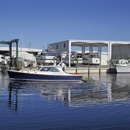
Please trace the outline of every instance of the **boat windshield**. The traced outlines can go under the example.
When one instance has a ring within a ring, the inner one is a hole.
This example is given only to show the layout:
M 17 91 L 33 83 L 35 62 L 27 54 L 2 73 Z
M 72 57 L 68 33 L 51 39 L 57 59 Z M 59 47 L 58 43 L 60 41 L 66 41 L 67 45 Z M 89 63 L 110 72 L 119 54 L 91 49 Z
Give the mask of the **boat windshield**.
M 56 72 L 60 72 L 57 68 L 53 67 L 43 67 L 43 68 L 39 70 L 41 71 L 45 71 Z
M 42 56 L 56 56 L 56 53 L 41 53 Z

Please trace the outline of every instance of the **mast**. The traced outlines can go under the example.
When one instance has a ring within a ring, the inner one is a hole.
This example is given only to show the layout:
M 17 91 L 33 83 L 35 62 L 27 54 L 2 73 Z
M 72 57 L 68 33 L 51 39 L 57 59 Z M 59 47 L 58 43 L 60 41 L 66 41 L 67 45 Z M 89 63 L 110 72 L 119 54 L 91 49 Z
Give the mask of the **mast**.
M 33 42 L 34 38 L 33 40 L 33 34 L 32 37 L 32 54 L 33 52 L 33 44 L 34 40 Z
M 23 44 L 22 46 L 23 42 L 23 32 L 21 30 L 21 55 L 22 53 L 22 48 Z

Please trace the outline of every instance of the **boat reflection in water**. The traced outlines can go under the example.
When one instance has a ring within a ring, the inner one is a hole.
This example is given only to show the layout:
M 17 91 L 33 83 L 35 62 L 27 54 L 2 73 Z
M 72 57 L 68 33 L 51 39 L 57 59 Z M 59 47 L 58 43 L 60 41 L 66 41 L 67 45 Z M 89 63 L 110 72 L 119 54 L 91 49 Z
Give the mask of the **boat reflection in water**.
M 24 82 L 10 82 L 9 85 L 9 102 L 10 106 L 13 105 L 14 109 L 17 110 L 18 108 L 18 100 L 19 90 L 20 92 L 20 96 L 23 95 L 28 94 L 28 93 L 33 95 L 37 93 L 48 101 L 49 100 L 53 101 L 54 100 L 58 101 L 62 101 L 63 104 L 70 107 L 79 107 L 84 106 L 90 104 L 101 103 L 105 103 L 109 102 L 116 101 L 126 100 L 130 98 L 130 75 L 125 75 L 114 74 L 110 75 L 107 75 L 106 77 L 106 81 L 104 81 L 92 80 L 93 79 L 86 81 L 88 82 L 70 83 L 65 83 L 67 82 L 62 83 L 60 82 L 52 83 Z M 11 97 L 13 96 L 14 98 Z M 14 99 L 15 97 L 15 101 Z M 13 98 L 13 102 L 12 100 Z
M 123 100 L 128 99 L 130 98 L 130 74 L 116 74 L 118 75 L 114 75 L 116 76 L 112 78 L 112 87 L 111 85 L 112 91 L 112 95 L 113 99 L 119 100 Z
M 18 107 L 18 89 L 12 90 L 12 87 L 9 87 L 9 95 L 8 102 L 9 108 L 10 106 L 13 110 L 17 111 Z M 12 97 L 12 95 L 15 95 L 15 98 Z

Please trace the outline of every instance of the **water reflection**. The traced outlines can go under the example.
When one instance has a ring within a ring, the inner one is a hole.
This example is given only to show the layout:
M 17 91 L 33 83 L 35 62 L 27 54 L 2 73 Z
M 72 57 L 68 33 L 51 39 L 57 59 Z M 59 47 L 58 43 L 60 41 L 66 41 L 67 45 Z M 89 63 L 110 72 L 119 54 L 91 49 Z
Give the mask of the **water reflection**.
M 112 95 L 113 99 L 123 100 L 124 99 L 129 99 L 130 97 L 130 75 L 128 74 L 116 74 L 118 75 L 114 75 L 111 77 L 112 83 L 111 87 L 112 89 Z
M 0 123 L 0 128 L 5 130 L 7 129 L 18 130 L 22 129 L 26 130 L 45 129 L 52 130 L 57 129 L 55 130 L 64 129 L 76 129 L 80 130 L 87 129 L 130 129 L 129 121 L 130 119 L 130 109 L 129 111 L 130 103 L 130 75 L 103 74 L 99 76 L 98 74 L 91 74 L 86 82 L 81 82 L 77 83 L 73 82 L 41 82 L 8 82 L 8 80 L 4 81 L 0 86 L 0 113 L 1 117 L 0 119 L 1 125 Z M 2 75 L 0 78 L 3 78 Z
M 88 104 L 97 103 L 101 103 L 113 101 L 125 100 L 130 98 L 130 75 L 125 75 L 113 74 L 111 75 L 105 75 L 105 77 L 100 77 L 100 80 L 95 80 L 93 75 L 93 80 L 91 77 L 87 82 L 71 83 L 73 82 L 69 83 L 63 82 L 64 83 L 59 82 L 45 83 L 39 82 L 41 83 L 35 82 L 9 82 L 8 88 L 9 94 L 8 102 L 10 107 L 15 110 L 17 111 L 18 107 L 18 96 L 24 94 L 22 95 L 29 94 L 34 94 L 36 93 L 45 99 L 50 101 L 51 100 L 62 101 L 64 105 L 76 107 L 88 105 L 86 104 L 90 103 Z M 23 90 L 25 91 L 21 91 L 21 89 Z M 20 95 L 19 93 L 20 90 Z
M 9 85 L 9 90 L 8 88 L 9 94 L 8 103 L 10 108 L 11 108 L 16 111 L 17 111 L 18 107 L 18 89 L 16 88 L 14 88 Z

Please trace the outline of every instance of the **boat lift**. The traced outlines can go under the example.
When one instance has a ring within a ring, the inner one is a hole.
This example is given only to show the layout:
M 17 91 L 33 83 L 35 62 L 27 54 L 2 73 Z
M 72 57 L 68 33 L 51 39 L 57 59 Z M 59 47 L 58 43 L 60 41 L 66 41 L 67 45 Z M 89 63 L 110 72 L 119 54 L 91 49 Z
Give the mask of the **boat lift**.
M 9 45 L 9 52 L 10 58 L 10 62 L 9 66 L 12 67 L 13 66 L 13 62 L 12 51 L 12 44 L 15 43 L 16 43 L 16 64 L 17 66 L 18 58 L 18 43 L 19 39 L 13 39 L 15 40 L 7 41 L 0 41 L 0 44 L 4 44 Z

